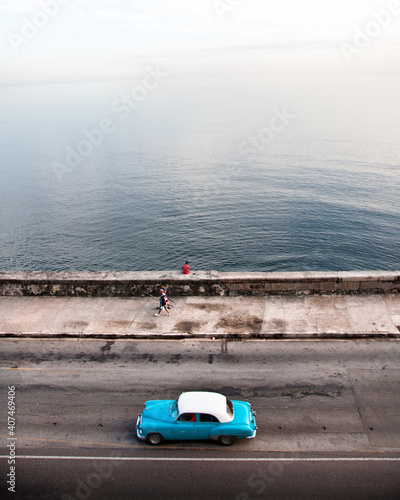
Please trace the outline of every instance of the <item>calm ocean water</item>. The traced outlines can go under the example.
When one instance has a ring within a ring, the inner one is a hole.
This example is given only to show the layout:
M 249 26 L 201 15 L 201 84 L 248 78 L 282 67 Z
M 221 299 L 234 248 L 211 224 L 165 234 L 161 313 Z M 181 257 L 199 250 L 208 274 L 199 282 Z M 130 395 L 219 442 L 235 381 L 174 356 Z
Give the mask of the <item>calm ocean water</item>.
M 144 270 L 177 269 L 188 259 L 193 269 L 245 271 L 272 271 L 394 269 L 400 268 L 400 134 L 400 78 L 380 76 L 273 78 L 259 80 L 244 77 L 232 80 L 215 77 L 187 80 L 169 76 L 122 120 L 123 114 L 114 103 L 131 90 L 134 82 L 106 82 L 0 88 L 1 166 L 0 270 Z M 112 132 L 94 138 L 99 144 L 85 148 L 86 133 L 96 129 L 105 118 Z M 65 170 L 68 147 L 82 151 L 81 159 Z

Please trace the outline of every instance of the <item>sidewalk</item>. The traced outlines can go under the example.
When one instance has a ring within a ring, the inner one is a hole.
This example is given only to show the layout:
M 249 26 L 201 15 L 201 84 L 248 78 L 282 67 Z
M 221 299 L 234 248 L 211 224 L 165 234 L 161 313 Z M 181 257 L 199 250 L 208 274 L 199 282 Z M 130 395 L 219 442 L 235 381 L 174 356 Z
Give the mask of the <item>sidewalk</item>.
M 212 337 L 247 338 L 400 338 L 400 294 L 375 294 L 371 295 L 311 295 L 307 296 L 279 295 L 263 297 L 181 297 L 173 298 L 170 318 L 164 311 L 156 318 L 158 298 L 148 297 L 116 298 L 44 297 L 0 297 L 0 337 L 54 337 L 65 336 L 123 338 L 208 338 Z

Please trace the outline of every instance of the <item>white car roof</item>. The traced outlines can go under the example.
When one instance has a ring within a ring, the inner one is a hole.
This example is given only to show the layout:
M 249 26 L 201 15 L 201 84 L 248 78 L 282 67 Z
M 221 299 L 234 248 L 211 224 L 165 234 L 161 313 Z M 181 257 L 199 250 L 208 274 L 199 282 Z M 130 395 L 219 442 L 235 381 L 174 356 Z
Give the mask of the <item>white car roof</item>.
M 196 391 L 191 392 L 185 392 L 180 395 L 178 399 L 178 406 L 179 414 L 186 413 L 203 413 L 213 415 L 222 423 L 231 421 L 234 418 L 227 413 L 227 402 L 225 396 L 217 393 Z

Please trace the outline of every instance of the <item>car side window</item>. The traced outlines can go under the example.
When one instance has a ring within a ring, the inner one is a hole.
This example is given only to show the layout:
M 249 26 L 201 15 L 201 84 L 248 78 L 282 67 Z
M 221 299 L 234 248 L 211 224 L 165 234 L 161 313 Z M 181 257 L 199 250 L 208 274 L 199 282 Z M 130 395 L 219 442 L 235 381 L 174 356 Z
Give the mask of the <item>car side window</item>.
M 219 423 L 219 421 L 215 416 L 208 414 L 200 414 L 200 422 L 215 422 Z
M 194 422 L 196 421 L 196 414 L 194 413 L 184 413 L 180 415 L 177 420 L 179 421 Z

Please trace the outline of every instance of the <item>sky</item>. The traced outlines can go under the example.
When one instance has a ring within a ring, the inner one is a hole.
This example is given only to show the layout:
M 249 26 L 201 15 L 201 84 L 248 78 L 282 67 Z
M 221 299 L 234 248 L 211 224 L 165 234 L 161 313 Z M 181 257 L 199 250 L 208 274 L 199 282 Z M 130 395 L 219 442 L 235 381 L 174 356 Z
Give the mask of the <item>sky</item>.
M 199 75 L 219 76 L 223 75 L 238 76 L 244 72 L 256 75 L 287 74 L 400 74 L 400 0 L 0 0 L 0 85 L 16 85 L 37 83 L 129 79 L 148 65 L 160 64 L 171 73 L 187 77 Z

